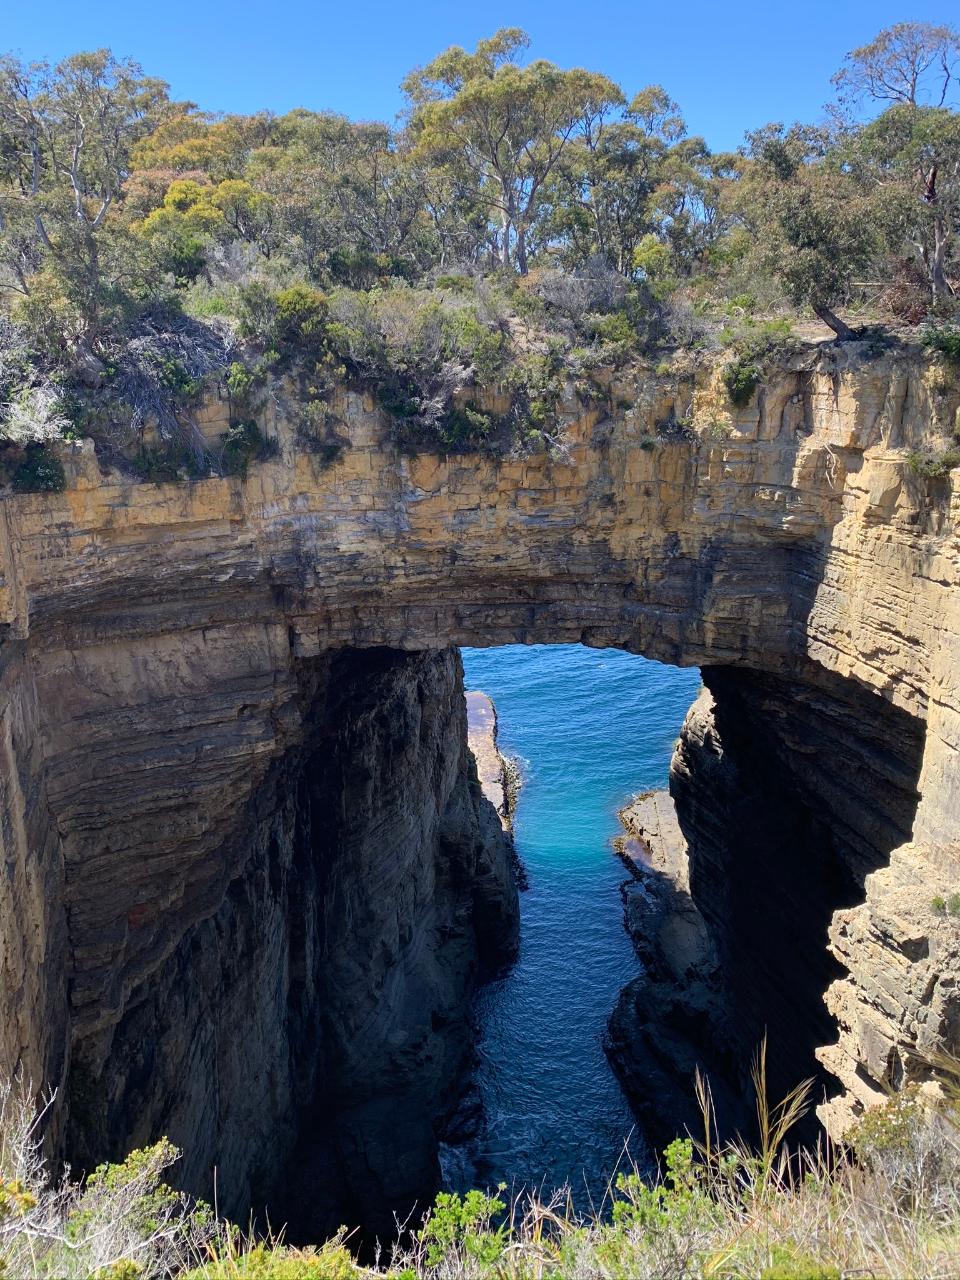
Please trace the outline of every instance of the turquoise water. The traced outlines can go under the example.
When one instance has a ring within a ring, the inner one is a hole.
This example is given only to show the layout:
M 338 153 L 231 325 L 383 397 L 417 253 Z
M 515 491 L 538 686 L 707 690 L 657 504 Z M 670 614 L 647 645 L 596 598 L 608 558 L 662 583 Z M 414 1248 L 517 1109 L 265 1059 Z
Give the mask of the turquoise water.
M 521 943 L 518 963 L 507 976 L 483 989 L 478 1004 L 480 1031 L 477 1083 L 486 1118 L 486 1130 L 466 1147 L 446 1154 L 445 1169 L 450 1185 L 570 1186 L 577 1204 L 597 1203 L 628 1139 L 633 1156 L 642 1164 L 650 1158 L 602 1049 L 602 1034 L 621 987 L 638 973 L 638 962 L 624 929 L 619 887 L 626 875 L 610 844 L 620 828 L 615 814 L 631 794 L 666 784 L 670 755 L 684 715 L 699 688 L 699 672 L 668 667 L 622 652 L 565 645 L 463 650 L 467 687 L 486 692 L 498 708 L 500 750 L 519 758 L 524 777 L 515 822 L 516 844 L 530 882 L 521 899 Z

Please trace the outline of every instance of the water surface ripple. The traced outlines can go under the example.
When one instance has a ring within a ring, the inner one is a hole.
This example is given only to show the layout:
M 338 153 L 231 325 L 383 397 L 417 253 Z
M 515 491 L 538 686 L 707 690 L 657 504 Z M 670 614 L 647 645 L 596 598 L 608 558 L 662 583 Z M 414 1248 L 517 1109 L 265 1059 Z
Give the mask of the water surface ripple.
M 635 792 L 665 785 L 671 752 L 684 715 L 699 687 L 699 672 L 668 667 L 619 651 L 559 645 L 463 650 L 467 687 L 485 691 L 497 705 L 501 751 L 519 758 L 525 779 L 514 824 L 517 846 L 530 882 L 521 899 L 521 944 L 518 962 L 508 975 L 484 988 L 477 1003 L 480 1032 L 477 1084 L 488 1122 L 482 1135 L 462 1148 L 445 1151 L 444 1167 L 449 1186 L 571 1186 L 578 1206 L 598 1201 L 635 1122 L 602 1050 L 602 1034 L 621 987 L 638 973 L 638 962 L 623 928 L 619 887 L 625 871 L 610 849 L 618 829 L 616 810 Z M 641 1164 L 650 1158 L 636 1132 L 630 1149 Z

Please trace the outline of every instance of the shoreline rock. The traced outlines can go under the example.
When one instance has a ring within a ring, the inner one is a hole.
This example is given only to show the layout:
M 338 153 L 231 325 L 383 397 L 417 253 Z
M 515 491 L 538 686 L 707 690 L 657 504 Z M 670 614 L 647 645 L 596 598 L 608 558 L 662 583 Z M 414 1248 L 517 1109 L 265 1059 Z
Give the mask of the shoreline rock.
M 480 690 L 468 690 L 465 695 L 467 709 L 468 745 L 476 763 L 478 779 L 484 796 L 496 809 L 505 831 L 511 834 L 516 798 L 517 786 L 507 760 L 500 751 L 498 745 L 498 725 L 496 708 L 491 698 Z
M 696 1077 L 698 1069 L 710 1085 L 718 1124 L 723 1131 L 739 1124 L 741 1107 L 730 1085 L 715 1029 L 722 1016 L 716 954 L 704 921 L 690 894 L 687 845 L 669 792 L 660 789 L 635 796 L 618 814 L 625 833 L 614 841 L 614 849 L 632 876 L 621 886 L 625 926 L 645 972 L 624 987 L 609 1020 L 604 1048 L 628 1099 L 657 1152 L 680 1134 L 702 1135 L 702 1118 L 696 1099 Z
M 466 691 L 468 735 L 468 745 L 476 763 L 478 778 L 484 797 L 493 805 L 499 815 L 504 832 L 509 837 L 513 851 L 515 877 L 521 891 L 529 886 L 525 869 L 515 847 L 513 826 L 519 794 L 523 784 L 522 772 L 517 761 L 500 751 L 498 739 L 498 718 L 495 705 L 489 695 L 477 690 Z

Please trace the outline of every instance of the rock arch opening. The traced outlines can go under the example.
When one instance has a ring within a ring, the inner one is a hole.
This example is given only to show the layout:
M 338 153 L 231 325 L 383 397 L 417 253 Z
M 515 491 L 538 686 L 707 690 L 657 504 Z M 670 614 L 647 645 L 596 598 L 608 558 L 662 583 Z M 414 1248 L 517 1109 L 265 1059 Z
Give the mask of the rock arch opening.
M 753 1044 L 764 1022 L 772 1040 L 824 1065 L 844 1090 L 822 1110 L 835 1125 L 915 1066 L 915 1054 L 958 1038 L 956 924 L 931 912 L 931 899 L 956 892 L 960 658 L 954 494 L 910 477 L 906 451 L 925 447 L 938 413 L 932 366 L 916 353 L 867 354 L 854 347 L 805 353 L 776 370 L 724 435 L 662 432 L 692 398 L 700 422 L 723 395 L 720 368 L 703 362 L 686 391 L 647 368 L 610 376 L 610 397 L 582 401 L 571 385 L 560 408 L 566 451 L 528 458 L 398 456 L 383 410 L 353 387 L 333 392 L 351 447 L 329 468 L 297 450 L 295 406 L 276 405 L 277 455 L 247 475 L 172 485 L 136 484 L 84 445 L 67 457 L 64 493 L 8 496 L 0 525 L 0 818 L 8 891 L 0 900 L 0 952 L 7 991 L 0 1033 L 2 1062 L 61 1091 L 50 1147 L 91 1161 L 169 1129 L 188 1153 L 183 1175 L 205 1190 L 215 1164 L 242 1208 L 293 1149 L 290 1115 L 327 1123 L 314 1083 L 335 1078 L 326 1050 L 351 1025 L 361 1042 L 377 1018 L 355 1020 L 335 1002 L 348 983 L 317 939 L 385 938 L 355 949 L 355 971 L 376 990 L 431 1010 L 424 1028 L 443 1043 L 445 1010 L 428 994 L 452 975 L 437 959 L 463 947 L 454 967 L 465 1001 L 482 957 L 494 873 L 475 844 L 483 821 L 464 756 L 454 645 L 580 641 L 701 668 L 716 705 L 703 744 L 687 734 L 674 785 L 691 851 L 691 895 L 720 944 L 720 967 L 743 984 L 728 1024 Z M 382 899 L 413 928 L 380 921 L 378 849 L 411 871 L 412 894 L 393 883 Z M 398 1024 L 384 1035 L 388 1063 L 419 1064 Z M 299 867 L 303 852 L 340 873 L 341 896 Z M 338 1149 L 370 1186 L 369 1152 L 345 1138 Z M 363 831 L 336 797 L 346 789 L 373 806 Z M 797 957 L 794 975 L 776 971 L 777 949 Z M 369 883 L 346 893 L 351 858 Z M 753 973 L 751 938 L 773 976 Z M 343 784 L 335 795 L 317 779 L 333 768 Z M 739 835 L 745 809 L 763 834 Z M 771 1000 L 785 1009 L 782 1035 L 769 1012 Z M 388 783 L 404 760 L 414 782 Z M 437 883 L 449 918 L 435 916 Z

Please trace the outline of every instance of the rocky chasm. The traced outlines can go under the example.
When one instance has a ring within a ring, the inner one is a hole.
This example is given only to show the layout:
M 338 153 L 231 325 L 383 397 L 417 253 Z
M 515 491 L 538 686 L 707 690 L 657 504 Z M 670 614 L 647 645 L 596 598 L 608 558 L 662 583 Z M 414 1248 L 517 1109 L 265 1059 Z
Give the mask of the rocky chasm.
M 98 459 L 91 442 L 65 448 L 66 492 L 5 497 L 0 504 L 0 812 L 5 878 L 0 907 L 1 1065 L 59 1090 L 50 1143 L 82 1166 L 167 1132 L 186 1151 L 181 1180 L 206 1192 L 216 1168 L 222 1209 L 283 1203 L 283 1216 L 314 1233 L 348 1219 L 381 1230 L 394 1208 L 435 1188 L 437 1136 L 469 1048 L 469 996 L 483 972 L 507 961 L 516 943 L 517 909 L 510 850 L 469 758 L 457 646 L 580 640 L 701 668 L 707 692 L 690 711 L 670 782 L 689 855 L 689 889 L 725 999 L 716 1041 L 734 1075 L 767 1028 L 779 1081 L 798 1078 L 817 1057 L 831 1086 L 819 1113 L 835 1134 L 890 1084 L 925 1072 L 924 1054 L 959 1044 L 960 927 L 930 904 L 957 891 L 960 715 L 959 501 L 950 481 L 913 475 L 907 453 L 954 429 L 960 394 L 920 352 L 853 345 L 806 349 L 774 370 L 746 409 L 731 410 L 715 363 L 610 376 L 586 399 L 571 385 L 561 406 L 565 451 L 520 459 L 398 454 L 385 415 L 361 389 L 336 387 L 327 399 L 345 449 L 332 466 L 297 443 L 295 388 L 275 387 L 260 416 L 279 453 L 240 477 L 145 485 Z M 645 1017 L 627 992 L 617 1013 L 627 1082 Z M 230 405 L 211 391 L 199 423 L 212 439 L 226 428 Z

